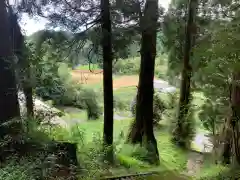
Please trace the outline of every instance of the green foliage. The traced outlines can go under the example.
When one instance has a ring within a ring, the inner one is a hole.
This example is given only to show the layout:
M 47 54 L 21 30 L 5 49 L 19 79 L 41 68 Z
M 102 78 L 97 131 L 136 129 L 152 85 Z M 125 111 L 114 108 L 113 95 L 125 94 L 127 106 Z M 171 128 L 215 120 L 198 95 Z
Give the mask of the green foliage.
M 180 76 L 183 66 L 183 56 L 185 41 L 185 33 L 187 17 L 187 9 L 189 1 L 185 0 L 181 0 L 175 1 L 173 0 L 167 12 L 164 17 L 163 28 L 163 35 L 162 42 L 165 50 L 168 54 L 168 71 L 169 79 L 174 82 L 179 80 L 176 77 Z M 212 22 L 212 15 L 211 13 L 214 8 L 214 14 L 217 7 L 211 4 L 207 1 L 198 1 L 197 16 L 195 20 L 196 24 L 196 28 L 197 35 L 194 37 L 195 39 L 193 46 L 197 45 L 207 33 L 208 29 Z M 199 62 L 193 53 L 194 58 L 189 59 L 194 73 L 196 70 L 197 66 Z
M 155 92 L 154 94 L 153 107 L 153 116 L 154 124 L 158 124 L 161 119 L 162 121 L 162 115 L 165 110 L 166 110 L 167 106 L 161 98 L 159 93 Z M 135 98 L 132 103 L 131 108 L 132 115 L 135 116 L 136 114 L 136 98 Z
M 84 167 L 85 161 L 88 165 L 86 171 L 90 173 L 100 172 L 94 168 L 97 167 L 101 171 L 105 171 L 105 167 L 103 164 L 101 167 L 101 157 L 103 154 L 101 150 L 101 145 L 102 139 L 100 138 L 103 130 L 103 121 L 88 121 L 78 125 L 78 127 L 74 127 L 75 130 L 71 129 L 67 131 L 56 131 L 54 137 L 58 137 L 58 140 L 61 140 L 61 136 L 65 141 L 65 137 L 69 138 L 69 142 L 78 142 L 79 146 L 79 159 L 85 158 L 82 162 Z M 131 123 L 132 119 L 126 119 L 121 121 L 115 121 L 114 126 L 114 143 L 115 141 L 114 147 L 117 159 L 119 163 L 126 167 L 131 169 L 134 168 L 138 171 L 145 167 L 144 171 L 150 171 L 153 167 L 141 161 L 146 158 L 146 150 L 139 146 L 135 146 L 127 145 L 125 143 L 126 134 L 123 132 L 127 132 L 128 128 Z M 164 125 L 164 127 L 156 131 L 156 138 L 158 142 L 159 152 L 161 152 L 161 160 L 163 165 L 160 169 L 165 167 L 166 166 L 172 170 L 179 170 L 183 171 L 186 167 L 187 155 L 183 150 L 179 149 L 172 144 L 170 140 L 170 136 L 168 132 L 168 127 Z M 57 135 L 56 136 L 57 132 L 61 133 L 63 135 Z M 117 166 L 117 167 L 118 171 L 122 168 Z M 74 131 L 76 133 L 70 133 Z
M 184 147 L 189 148 L 193 139 L 194 138 L 196 133 L 195 119 L 194 115 L 195 113 L 195 109 L 192 105 L 191 107 L 191 100 L 189 104 L 188 112 L 181 120 L 181 125 L 178 121 L 178 117 L 176 116 L 180 115 L 176 113 L 178 111 L 177 107 L 175 113 L 175 118 L 172 119 L 172 128 L 173 126 L 172 133 L 172 141 L 178 145 L 182 147 Z
M 51 48 L 51 42 L 46 44 L 46 42 L 42 44 L 42 48 L 37 57 L 36 52 L 36 46 L 29 46 L 29 58 L 34 74 L 33 86 L 35 90 L 36 95 L 40 97 L 44 100 L 52 100 L 54 105 L 73 106 L 78 108 L 87 110 L 89 119 L 97 119 L 100 114 L 100 107 L 97 100 L 97 96 L 95 92 L 88 89 L 84 89 L 80 84 L 78 84 L 72 80 L 70 72 L 71 70 L 66 64 L 59 61 L 57 53 L 54 49 Z
M 181 62 L 183 55 L 184 36 L 185 30 L 184 32 L 185 21 L 185 17 L 184 12 L 186 12 L 186 6 L 181 6 L 178 8 L 176 4 L 175 6 L 174 6 L 170 9 L 169 10 L 164 17 L 163 30 L 163 35 L 162 42 L 164 46 L 165 51 L 168 53 L 168 70 L 175 75 L 179 75 L 181 71 L 181 66 L 182 68 Z M 177 1 L 179 5 L 183 2 Z M 188 1 L 184 2 L 187 3 L 187 2 Z
M 160 123 L 158 122 L 162 119 L 162 115 L 163 113 L 166 109 L 166 105 L 158 93 L 154 93 L 153 110 L 153 115 L 154 123 Z
M 140 63 L 140 58 L 132 58 L 130 59 L 123 59 L 125 60 L 119 59 L 114 65 L 113 72 L 116 74 L 137 74 L 139 73 Z
M 222 166 L 223 165 L 210 165 L 212 166 L 208 166 L 205 170 L 204 168 L 204 173 L 201 173 L 201 175 L 197 176 L 196 180 L 227 180 L 238 179 L 240 177 L 239 170 L 238 168 Z
M 122 98 L 118 96 L 114 96 L 114 108 L 117 110 L 121 111 L 125 111 L 129 110 L 129 106 L 130 102 L 128 100 L 124 99 L 122 99 Z
M 3 180 L 17 180 L 15 179 L 22 180 L 31 180 L 36 179 L 39 175 L 37 171 L 36 173 L 36 169 L 40 166 L 40 160 L 39 158 L 34 160 L 26 158 L 16 159 L 18 158 L 13 158 L 9 160 L 8 161 L 6 164 L 2 165 L 2 167 L 0 170 L 0 179 Z
M 238 71 L 239 63 L 239 57 L 237 52 L 239 51 L 240 47 L 237 42 L 239 41 L 239 25 L 235 25 L 239 23 L 239 18 L 235 17 L 237 18 L 233 21 L 227 21 L 223 20 L 215 21 L 209 28 L 209 32 L 207 36 L 201 40 L 194 50 L 195 58 L 198 63 L 196 64 L 198 67 L 192 79 L 195 81 L 195 87 L 200 88 L 204 95 L 208 99 L 202 107 L 202 111 L 199 117 L 202 121 L 204 126 L 209 130 L 217 132 L 223 121 L 229 114 L 229 104 L 230 86 L 232 82 L 232 74 L 234 71 Z
M 120 165 L 124 166 L 124 167 L 129 169 L 132 168 L 147 168 L 149 169 L 150 167 L 151 166 L 146 163 L 135 158 L 130 156 L 126 156 L 121 154 L 120 153 L 117 157 Z M 129 152 L 128 154 L 130 154 Z
M 148 152 L 150 151 L 148 150 L 147 149 L 140 145 L 133 145 L 135 146 L 129 145 L 123 145 L 123 146 L 120 153 L 122 155 L 134 158 L 143 162 L 151 162 L 152 159 L 151 158 L 155 156 Z M 152 145 L 147 145 L 150 146 Z
M 205 104 L 202 106 L 201 111 L 199 114 L 199 118 L 202 122 L 203 125 L 206 130 L 210 131 L 214 135 L 219 132 L 221 126 L 224 121 L 224 118 L 226 118 L 226 116 L 225 112 L 227 112 L 226 106 L 225 108 L 224 105 L 219 103 L 220 102 L 213 102 L 210 100 L 206 100 Z
M 167 79 L 168 64 L 167 60 L 167 56 L 164 54 L 160 54 L 162 55 L 158 55 L 156 58 L 155 63 L 155 77 L 161 79 L 167 80 L 166 77 Z
M 101 112 L 102 112 L 100 107 L 99 104 L 98 98 L 96 93 L 92 90 L 88 89 L 84 89 L 79 95 L 80 99 L 77 100 L 79 101 L 83 101 L 84 103 L 84 107 L 87 111 L 88 117 L 88 119 L 98 119 L 101 114 Z
M 140 57 L 132 57 L 134 58 L 123 59 L 119 59 L 114 65 L 113 72 L 116 74 L 123 75 L 138 74 L 140 69 Z M 164 79 L 166 78 L 167 66 L 167 59 L 166 55 L 161 55 L 157 56 L 155 64 L 155 75 L 157 78 Z
M 114 108 L 116 112 L 121 113 L 121 116 L 128 116 L 132 113 L 130 112 L 131 106 L 131 102 L 133 98 L 136 94 L 136 87 L 134 86 L 132 87 L 125 87 L 114 90 Z

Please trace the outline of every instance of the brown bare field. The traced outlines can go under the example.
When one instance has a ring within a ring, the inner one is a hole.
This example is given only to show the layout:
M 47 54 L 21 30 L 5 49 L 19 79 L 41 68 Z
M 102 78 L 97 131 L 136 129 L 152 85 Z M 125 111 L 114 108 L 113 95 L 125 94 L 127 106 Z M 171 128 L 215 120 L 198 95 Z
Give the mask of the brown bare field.
M 102 72 L 102 70 L 95 70 L 91 72 L 92 71 L 86 70 L 76 70 L 72 71 L 72 78 L 78 82 L 82 84 L 96 84 L 102 81 L 103 77 Z
M 127 76 L 122 76 L 117 78 L 113 80 L 113 88 L 115 89 L 125 87 L 133 86 L 137 86 L 138 84 L 138 76 L 136 75 L 131 75 Z
M 80 83 L 85 84 L 97 84 L 102 82 L 103 78 L 102 70 L 95 70 L 92 72 L 91 72 L 88 70 L 74 70 L 73 72 L 72 70 L 72 75 L 73 79 Z M 136 75 L 125 75 L 127 76 L 122 76 L 114 78 L 113 83 L 113 88 L 115 89 L 123 87 L 136 86 L 137 86 L 138 82 L 138 76 Z

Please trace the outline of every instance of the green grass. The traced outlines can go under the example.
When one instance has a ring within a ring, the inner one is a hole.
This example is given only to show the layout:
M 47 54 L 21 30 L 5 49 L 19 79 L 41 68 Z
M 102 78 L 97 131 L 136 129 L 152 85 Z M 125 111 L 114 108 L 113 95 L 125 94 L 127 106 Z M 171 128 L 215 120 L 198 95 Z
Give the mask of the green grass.
M 171 172 L 166 177 L 170 178 L 172 175 L 176 180 L 175 172 L 182 172 L 186 169 L 186 165 L 188 156 L 188 152 L 180 149 L 173 145 L 170 140 L 169 127 L 170 123 L 166 116 L 165 119 L 161 121 L 161 128 L 155 130 L 156 139 L 157 139 L 160 156 L 161 166 L 156 168 L 149 165 L 141 161 L 135 157 L 131 157 L 132 150 L 125 145 L 122 145 L 125 141 L 132 119 L 127 119 L 119 121 L 114 121 L 114 141 L 116 145 L 116 148 L 122 147 L 126 151 L 118 150 L 116 155 L 117 159 L 121 166 L 116 168 L 111 166 L 111 174 L 115 175 L 120 174 L 131 172 L 156 170 L 162 172 Z M 75 127 L 71 132 L 67 132 L 64 130 L 57 130 L 53 132 L 53 137 L 59 140 L 72 141 L 79 143 L 79 159 L 82 159 L 89 164 L 88 169 L 96 169 L 101 168 L 102 164 L 97 167 L 92 167 L 97 155 L 101 154 L 101 150 L 97 149 L 101 146 L 102 137 L 103 133 L 103 125 L 102 116 L 99 120 L 93 121 L 86 121 L 87 117 L 86 112 L 82 111 L 71 111 L 73 112 L 68 112 L 68 116 L 65 118 L 69 120 L 74 119 L 83 119 L 84 122 Z M 137 93 L 136 87 L 126 87 L 114 90 L 114 96 L 123 101 L 129 106 L 131 101 Z M 203 131 L 200 120 L 199 120 L 197 115 L 199 107 L 204 103 L 204 96 L 200 93 L 194 93 L 194 97 L 193 104 L 196 105 L 195 120 L 197 121 L 198 131 Z M 210 176 L 209 169 L 212 168 L 214 172 L 210 175 L 214 175 L 219 169 L 209 163 L 211 165 L 204 167 L 205 172 L 204 177 Z M 87 85 L 88 88 L 93 88 L 97 91 L 102 91 L 102 84 L 96 84 L 94 85 Z M 169 95 L 162 93 L 160 95 L 165 102 L 169 103 Z M 89 156 L 88 153 L 92 152 L 93 154 Z M 106 171 L 100 170 L 105 173 Z M 161 177 L 163 179 L 167 178 Z
M 103 90 L 103 82 L 98 82 L 100 83 L 90 84 L 83 84 L 81 85 L 85 88 L 93 89 L 99 92 L 102 92 Z
M 122 88 L 121 88 L 114 90 L 114 98 L 116 102 L 117 100 L 117 107 L 115 107 L 115 111 L 116 113 L 121 115 L 122 116 L 127 116 L 127 117 L 131 115 L 130 109 L 130 105 L 132 101 L 137 94 L 137 90 L 136 87 L 124 87 Z
M 160 123 L 162 125 L 155 129 L 155 135 L 157 140 L 159 153 L 160 153 L 160 166 L 158 167 L 152 166 L 142 161 L 135 156 L 131 155 L 136 150 L 136 146 L 134 147 L 124 144 L 132 119 L 127 119 L 119 121 L 114 121 L 114 140 L 116 147 L 116 157 L 119 164 L 115 167 L 106 166 L 99 161 L 99 159 L 102 153 L 101 144 L 103 132 L 103 120 L 91 121 L 87 121 L 82 123 L 70 130 L 65 130 L 61 128 L 55 128 L 47 132 L 55 139 L 61 141 L 77 142 L 79 146 L 78 154 L 80 163 L 87 171 L 90 180 L 104 175 L 110 176 L 114 176 L 138 172 L 142 172 L 157 171 L 159 174 L 148 179 L 179 180 L 188 178 L 179 175 L 185 171 L 188 156 L 188 152 L 178 148 L 170 141 L 169 127 L 166 119 Z M 215 175 L 227 169 L 222 166 L 215 166 L 210 161 L 205 164 L 201 173 L 197 175 L 197 179 L 206 179 Z M 11 171 L 12 174 L 16 174 L 12 177 L 18 176 L 20 178 L 21 168 L 18 163 L 1 169 L 5 173 Z M 37 165 L 31 163 L 31 167 L 25 167 L 26 171 L 21 180 L 28 176 L 28 172 L 32 172 L 31 168 Z M 9 180 L 14 178 L 3 178 Z
M 117 158 L 121 165 L 129 170 L 125 172 L 135 172 L 156 171 L 162 171 L 167 169 L 173 172 L 181 172 L 185 169 L 187 160 L 187 153 L 175 147 L 170 141 L 170 136 L 168 132 L 168 128 L 164 126 L 160 129 L 156 131 L 156 136 L 158 144 L 160 155 L 161 167 L 155 167 L 141 161 L 136 158 L 129 155 L 133 148 L 129 147 L 123 144 L 127 135 L 132 119 L 127 119 L 120 121 L 114 121 L 114 140 L 117 145 L 117 149 L 119 145 L 121 150 L 117 150 Z M 101 139 L 103 132 L 103 122 L 99 120 L 100 121 L 94 121 L 82 123 L 77 127 L 82 133 L 83 131 L 84 138 L 83 138 L 86 144 L 90 144 L 94 141 Z M 119 174 L 117 169 L 114 174 L 115 175 Z M 123 136 L 124 138 L 120 137 Z
M 113 175 L 118 175 L 123 173 L 142 172 L 150 171 L 169 172 L 173 172 L 166 176 L 167 177 L 173 176 L 176 180 L 176 174 L 180 174 L 177 172 L 184 172 L 186 169 L 186 165 L 188 158 L 188 151 L 180 149 L 173 144 L 170 140 L 169 128 L 166 123 L 163 122 L 159 129 L 155 129 L 155 135 L 157 140 L 159 153 L 160 153 L 160 167 L 155 167 L 138 160 L 139 159 L 130 155 L 135 148 L 122 144 L 124 142 L 129 129 L 130 124 L 132 120 L 130 119 L 125 119 L 127 120 L 117 121 L 114 122 L 114 142 L 121 147 L 119 151 L 117 147 L 117 152 L 116 156 L 121 165 L 129 170 L 124 170 L 112 169 Z M 99 120 L 99 121 L 86 122 L 82 124 L 78 127 L 80 131 L 84 132 L 84 139 L 86 144 L 92 143 L 94 138 L 101 139 L 103 132 L 102 133 L 103 126 L 103 122 Z M 207 161 L 205 163 L 201 172 L 203 174 L 197 174 L 198 179 L 210 177 L 215 176 L 227 168 L 220 165 L 218 166 L 213 165 L 212 158 L 206 157 Z M 121 139 L 120 134 L 123 134 L 124 139 Z
M 163 125 L 162 125 L 161 129 L 157 130 L 156 131 L 156 137 L 158 144 L 159 151 L 161 156 L 161 160 L 163 164 L 174 170 L 178 170 L 180 171 L 184 169 L 187 159 L 186 152 L 183 151 L 175 147 L 170 141 L 170 136 L 168 132 L 168 128 Z M 84 136 L 84 139 L 86 143 L 90 143 L 94 137 L 102 137 L 103 131 L 103 122 L 99 120 L 100 121 L 90 121 L 82 123 L 78 126 L 79 130 L 83 132 Z M 115 142 L 120 140 L 120 134 L 122 134 L 125 138 L 128 132 L 132 119 L 126 119 L 124 120 L 118 121 L 114 121 L 114 136 Z
M 125 99 L 131 99 L 135 96 L 137 92 L 137 88 L 135 86 L 133 87 L 127 87 L 119 88 L 114 91 L 114 95 L 118 96 Z
M 93 138 L 101 136 L 102 138 L 103 130 L 103 121 L 101 120 L 98 120 L 94 121 L 89 121 L 82 123 L 78 125 L 79 130 L 83 132 L 85 138 L 85 142 L 87 143 L 91 142 Z M 114 121 L 114 139 L 117 139 L 119 135 L 122 131 L 125 132 L 127 132 L 130 124 L 130 120 L 123 120 L 119 121 Z
M 82 110 L 77 108 L 71 107 L 58 107 L 60 110 L 64 112 L 64 116 L 60 117 L 63 119 L 69 121 L 72 119 L 79 119 L 83 121 L 87 121 L 87 112 L 86 110 Z

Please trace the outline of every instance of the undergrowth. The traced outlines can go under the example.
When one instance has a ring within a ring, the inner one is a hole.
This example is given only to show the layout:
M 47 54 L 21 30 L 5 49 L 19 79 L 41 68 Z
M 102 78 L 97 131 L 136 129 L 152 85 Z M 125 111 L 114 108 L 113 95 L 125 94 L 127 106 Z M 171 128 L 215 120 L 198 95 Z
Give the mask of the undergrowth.
M 66 142 L 77 143 L 78 147 L 77 153 L 77 157 L 80 165 L 79 170 L 79 179 L 94 179 L 105 176 L 120 175 L 139 172 L 157 171 L 162 173 L 169 172 L 168 174 L 175 177 L 179 177 L 177 174 L 186 170 L 186 165 L 188 156 L 188 152 L 176 147 L 171 141 L 171 137 L 169 133 L 169 127 L 163 123 L 161 126 L 155 128 L 155 135 L 157 140 L 160 156 L 160 166 L 156 167 L 144 162 L 144 158 L 146 158 L 146 150 L 137 145 L 133 146 L 125 143 L 126 135 L 131 119 L 127 119 L 120 121 L 115 121 L 114 126 L 114 140 L 115 164 L 110 166 L 103 159 L 105 153 L 102 147 L 102 128 L 103 124 L 102 121 L 89 121 L 73 127 L 69 129 L 65 129 L 61 127 L 48 125 L 48 124 L 39 126 L 39 123 L 29 123 L 33 121 L 28 120 L 29 129 L 32 129 L 26 135 L 30 139 L 46 143 L 53 140 L 61 142 Z M 28 156 L 21 159 L 17 159 L 13 157 L 9 159 L 5 164 L 1 164 L 0 173 L 0 179 L 9 180 L 13 180 L 17 179 L 22 180 L 33 180 L 44 173 L 44 160 L 47 154 L 41 154 L 41 153 L 34 156 Z M 230 169 L 226 168 L 222 169 L 222 166 L 214 166 L 210 164 L 209 166 L 205 166 L 201 175 L 198 175 L 197 179 L 206 179 L 216 177 L 218 179 L 216 175 L 223 173 Z

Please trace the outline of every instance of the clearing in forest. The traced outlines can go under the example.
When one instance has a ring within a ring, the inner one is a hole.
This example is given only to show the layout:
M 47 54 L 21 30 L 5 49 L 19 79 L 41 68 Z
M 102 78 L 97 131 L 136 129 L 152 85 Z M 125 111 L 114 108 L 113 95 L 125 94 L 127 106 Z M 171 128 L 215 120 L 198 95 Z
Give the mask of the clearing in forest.
M 103 77 L 103 75 L 102 70 L 95 70 L 91 71 L 87 70 L 74 70 L 73 69 L 72 74 L 73 79 L 83 84 L 97 84 L 102 83 Z M 113 88 L 115 89 L 123 87 L 136 86 L 137 86 L 138 82 L 138 75 L 125 75 L 121 76 L 117 76 L 113 77 Z

